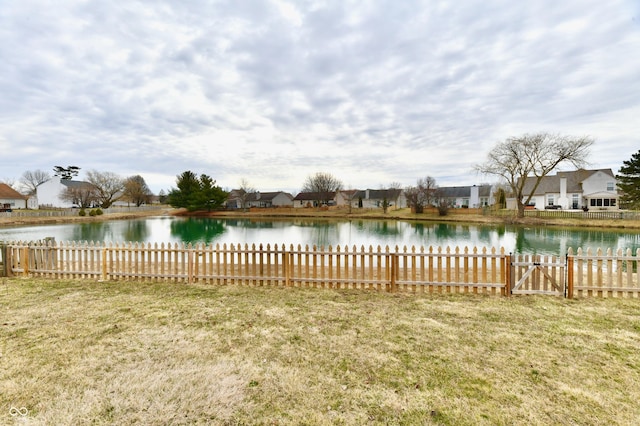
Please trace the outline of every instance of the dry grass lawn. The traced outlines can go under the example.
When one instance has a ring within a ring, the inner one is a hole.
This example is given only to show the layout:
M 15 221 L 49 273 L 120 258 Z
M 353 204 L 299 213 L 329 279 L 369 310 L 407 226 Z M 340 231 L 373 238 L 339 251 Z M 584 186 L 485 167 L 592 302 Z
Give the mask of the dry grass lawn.
M 220 424 L 475 425 L 631 425 L 640 420 L 640 305 L 638 299 L 597 299 L 567 300 L 550 297 L 445 296 L 287 288 L 263 288 L 121 282 L 60 281 L 13 278 L 0 280 L 0 424 Z

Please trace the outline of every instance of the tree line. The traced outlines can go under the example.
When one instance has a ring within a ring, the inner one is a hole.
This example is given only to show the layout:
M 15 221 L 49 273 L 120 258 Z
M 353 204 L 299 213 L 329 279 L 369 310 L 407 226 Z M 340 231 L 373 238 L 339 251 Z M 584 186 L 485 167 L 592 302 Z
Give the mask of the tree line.
M 543 132 L 508 138 L 496 144 L 488 154 L 485 162 L 475 165 L 474 169 L 481 174 L 497 176 L 502 182 L 497 197 L 500 204 L 505 202 L 507 195 L 516 199 L 518 217 L 524 217 L 525 206 L 530 202 L 542 179 L 563 164 L 570 164 L 576 168 L 585 167 L 590 148 L 595 141 L 589 137 L 575 137 Z M 69 186 L 62 195 L 64 199 L 83 207 L 98 205 L 105 208 L 117 200 L 126 200 L 138 206 L 149 202 L 152 194 L 141 175 L 122 178 L 113 173 L 90 170 L 87 174 L 87 185 Z M 229 193 L 216 185 L 216 181 L 206 174 L 197 175 L 189 170 L 177 176 L 177 188 L 171 189 L 165 200 L 174 207 L 186 208 L 191 211 L 216 209 L 224 205 Z M 628 160 L 624 162 L 616 177 L 621 195 L 620 204 L 626 208 L 640 209 L 640 150 Z M 403 188 L 409 206 L 419 214 L 427 206 L 435 206 L 443 210 L 448 207 L 439 189 L 435 178 L 428 176 L 418 179 L 415 185 Z M 328 204 L 336 192 L 343 189 L 343 183 L 330 173 L 320 172 L 307 177 L 301 191 L 315 194 L 318 205 Z M 50 174 L 39 170 L 25 172 L 19 182 L 28 194 L 34 194 L 38 185 L 50 179 Z M 80 168 L 75 166 L 55 166 L 55 176 L 70 180 L 79 173 Z M 253 190 L 244 179 L 237 193 L 244 204 Z M 525 180 L 534 178 L 534 184 L 530 193 L 525 193 Z M 400 184 L 392 183 L 390 187 L 400 189 Z M 385 200 L 385 209 L 392 200 Z M 161 190 L 161 202 L 165 201 Z
M 518 217 L 524 217 L 525 207 L 531 200 L 542 179 L 563 164 L 569 164 L 577 168 L 585 167 L 589 151 L 595 140 L 589 137 L 575 137 L 543 132 L 508 138 L 504 141 L 497 143 L 488 154 L 485 162 L 475 165 L 474 169 L 481 174 L 497 176 L 502 181 L 495 200 L 505 208 L 507 195 L 516 199 Z M 170 204 L 175 207 L 184 207 L 191 210 L 218 208 L 222 206 L 228 193 L 215 186 L 215 182 L 207 175 L 198 176 L 188 171 L 177 177 L 178 188 L 171 191 L 168 198 Z M 434 177 L 427 176 L 418 179 L 415 185 L 404 188 L 407 204 L 417 213 L 421 213 L 426 206 L 436 206 L 443 215 L 449 207 Z M 627 208 L 640 208 L 640 150 L 629 161 L 625 161 L 617 176 L 621 205 Z M 343 190 L 342 182 L 330 173 L 320 172 L 307 177 L 303 185 L 302 192 L 314 194 L 318 205 L 328 204 L 337 191 Z M 243 180 L 240 190 L 236 191 L 245 204 L 248 194 L 255 191 Z M 525 183 L 527 179 L 534 179 L 533 189 L 525 194 Z M 385 210 L 391 200 L 385 200 L 383 206 Z M 400 188 L 399 184 L 393 183 L 390 188 Z
M 73 181 L 74 177 L 78 176 L 81 167 L 73 166 L 54 166 L 53 171 L 55 176 L 69 182 L 60 196 L 61 199 L 83 208 L 95 207 L 108 208 L 116 201 L 125 201 L 133 204 L 138 207 L 151 202 L 153 194 L 142 176 L 136 175 L 125 178 L 111 172 L 102 172 L 95 170 L 89 170 L 86 174 L 86 181 Z M 36 195 L 38 186 L 52 178 L 49 173 L 38 169 L 24 172 L 20 180 L 20 188 L 28 195 Z

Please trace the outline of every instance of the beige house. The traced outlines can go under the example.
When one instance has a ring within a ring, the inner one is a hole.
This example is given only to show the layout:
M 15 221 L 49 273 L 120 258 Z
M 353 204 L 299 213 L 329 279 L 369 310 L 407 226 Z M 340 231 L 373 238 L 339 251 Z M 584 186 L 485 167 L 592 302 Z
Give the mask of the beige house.
M 538 210 L 551 209 L 576 210 L 580 209 L 599 210 L 619 210 L 619 196 L 617 192 L 617 182 L 611 169 L 584 170 L 584 169 L 568 172 L 559 172 L 555 175 L 544 177 L 534 192 L 529 206 Z M 523 194 L 530 194 L 535 184 L 535 178 L 529 177 L 525 183 Z

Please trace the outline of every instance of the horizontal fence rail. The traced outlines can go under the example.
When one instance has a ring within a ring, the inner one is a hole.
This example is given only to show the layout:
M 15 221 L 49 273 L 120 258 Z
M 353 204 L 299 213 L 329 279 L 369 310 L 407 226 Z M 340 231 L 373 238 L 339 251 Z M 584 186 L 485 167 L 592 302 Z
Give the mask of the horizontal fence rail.
M 577 210 L 524 210 L 525 217 L 565 219 L 578 219 L 601 220 L 640 220 L 640 212 L 636 211 L 616 210 L 604 210 L 600 211 L 592 210 L 586 212 Z M 510 217 L 516 216 L 517 210 L 496 210 L 489 208 L 485 208 L 482 213 L 487 216 Z
M 170 281 L 178 283 L 193 283 L 325 288 L 442 293 L 470 293 L 500 295 L 523 294 L 544 294 L 569 297 L 640 297 L 640 274 L 638 270 L 639 250 L 597 251 L 569 250 L 566 257 L 506 254 L 504 248 L 397 247 L 336 247 L 230 244 L 217 245 L 171 243 L 167 244 L 72 242 L 40 241 L 3 243 L 0 249 L 0 272 L 4 275 L 18 275 L 39 277 L 106 280 Z

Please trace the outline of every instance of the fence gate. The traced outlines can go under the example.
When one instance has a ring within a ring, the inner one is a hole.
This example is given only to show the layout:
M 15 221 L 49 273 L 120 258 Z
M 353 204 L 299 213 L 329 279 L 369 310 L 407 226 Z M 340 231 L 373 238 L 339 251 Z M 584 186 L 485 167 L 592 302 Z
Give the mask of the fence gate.
M 559 296 L 566 296 L 566 263 L 565 259 L 540 255 L 524 256 L 520 255 L 511 262 L 512 272 L 511 294 L 541 294 Z

